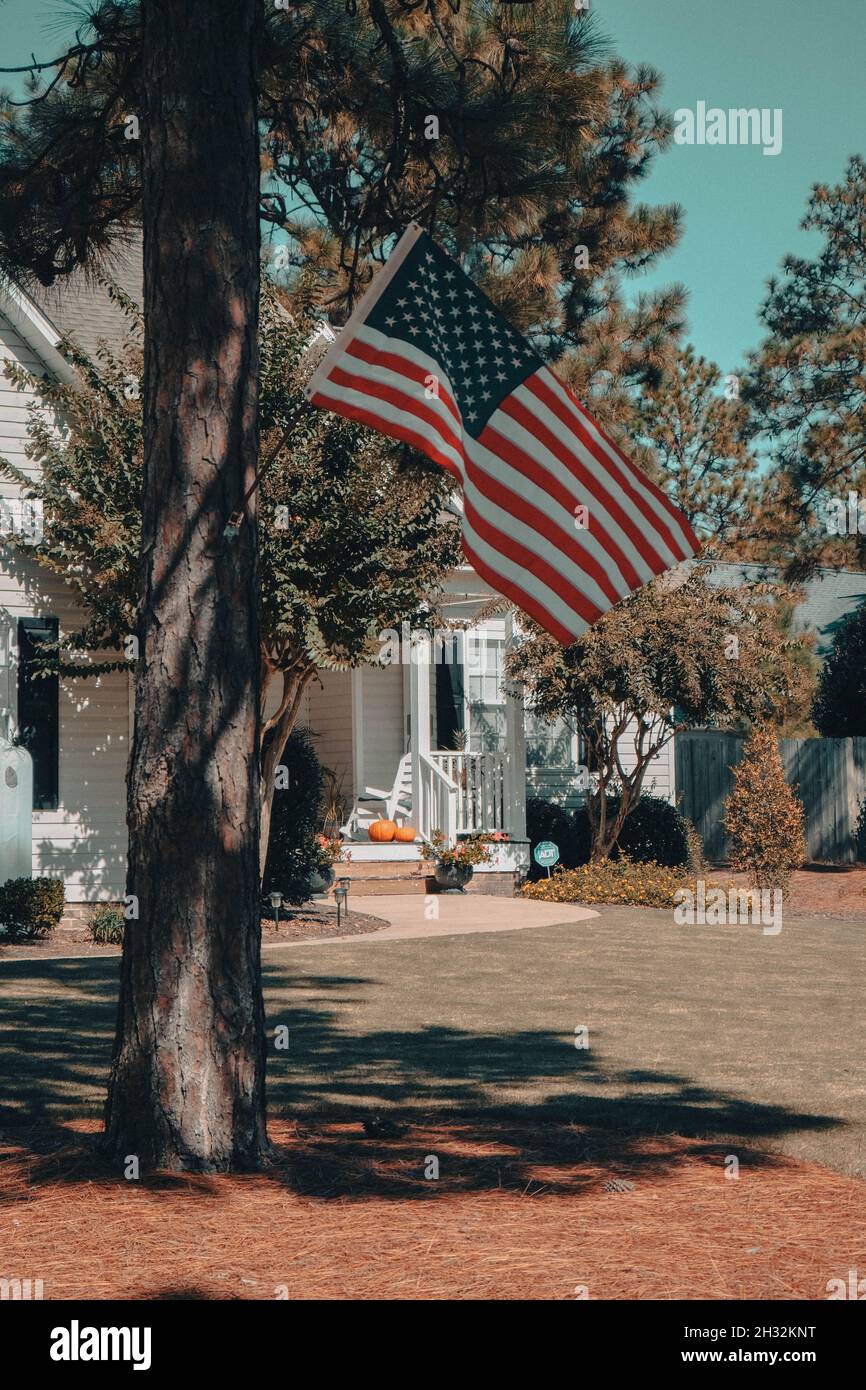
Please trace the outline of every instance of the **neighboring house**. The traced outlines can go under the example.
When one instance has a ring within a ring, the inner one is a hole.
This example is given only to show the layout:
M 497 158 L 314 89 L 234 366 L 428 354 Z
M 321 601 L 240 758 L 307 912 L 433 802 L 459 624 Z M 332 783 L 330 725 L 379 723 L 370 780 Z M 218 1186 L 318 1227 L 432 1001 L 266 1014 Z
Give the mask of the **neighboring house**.
M 116 899 L 123 896 L 126 852 L 125 781 L 130 722 L 130 684 L 126 673 L 110 673 L 90 681 L 28 682 L 19 666 L 19 653 L 57 630 L 73 630 L 83 622 L 70 590 L 28 555 L 4 545 L 4 531 L 21 516 L 15 484 L 0 480 L 0 737 L 24 734 L 33 754 L 32 871 L 64 878 L 69 901 Z M 7 360 L 21 363 L 32 372 L 74 381 L 74 375 L 56 345 L 63 332 L 73 333 L 82 347 L 93 353 L 100 337 L 118 340 L 126 321 L 104 290 L 76 273 L 60 287 L 27 293 L 10 284 L 0 284 L 0 453 L 25 470 L 35 471 L 25 455 L 29 397 L 15 389 L 4 373 Z M 141 296 L 140 264 L 131 258 L 118 262 L 113 276 L 132 296 Z
M 505 830 L 512 842 L 500 851 L 491 871 L 512 871 L 527 861 L 525 805 L 529 794 L 576 806 L 581 799 L 576 770 L 580 760 L 576 737 L 563 725 L 547 727 L 502 687 L 503 659 L 512 634 L 509 618 L 486 620 L 482 632 L 470 624 L 492 595 L 470 566 L 462 566 L 449 577 L 445 614 L 470 626 L 427 652 L 415 641 L 422 663 L 411 661 L 412 641 L 391 641 L 392 661 L 351 672 L 323 671 L 305 698 L 299 722 L 313 732 L 320 758 L 342 784 L 353 863 L 418 859 L 416 846 L 370 844 L 366 828 L 376 815 L 390 813 L 428 835 L 438 827 L 453 836 L 473 830 Z M 122 898 L 126 855 L 125 778 L 132 716 L 131 683 L 126 673 L 111 673 L 92 680 L 29 683 L 19 661 L 22 651 L 58 629 L 71 630 L 83 620 L 68 589 L 29 555 L 10 551 L 0 534 L 0 739 L 24 733 L 34 759 L 32 872 L 62 876 L 70 903 Z M 21 362 L 30 369 L 72 379 L 70 368 L 56 347 L 61 334 L 68 331 L 91 353 L 101 337 L 117 345 L 127 322 L 104 290 L 75 274 L 56 288 L 25 293 L 12 285 L 0 286 L 0 357 Z M 866 592 L 866 576 L 837 574 L 835 584 L 820 576 L 798 615 L 830 642 L 833 624 Z M 28 399 L 0 377 L 0 452 L 24 467 Z M 644 788 L 671 801 L 676 796 L 672 743 L 650 764 Z M 112 274 L 134 299 L 140 300 L 140 263 L 130 255 Z M 16 507 L 15 485 L 0 479 L 0 518 L 10 516 Z M 8 811 L 11 792 L 0 783 L 0 811 Z

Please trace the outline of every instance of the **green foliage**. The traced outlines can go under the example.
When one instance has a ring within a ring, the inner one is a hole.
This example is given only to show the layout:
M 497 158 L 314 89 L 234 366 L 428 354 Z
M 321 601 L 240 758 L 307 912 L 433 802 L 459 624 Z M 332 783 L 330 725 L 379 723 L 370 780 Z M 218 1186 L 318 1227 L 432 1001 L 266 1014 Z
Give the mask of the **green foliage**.
M 866 737 L 866 604 L 847 616 L 834 635 L 833 644 L 821 670 L 812 716 L 815 727 L 824 737 Z
M 317 319 L 308 302 L 293 316 L 281 292 L 266 286 L 262 303 L 262 457 L 274 456 L 263 476 L 260 496 L 263 650 L 268 673 L 354 664 L 375 648 L 378 632 L 405 619 L 416 620 L 422 602 L 457 555 L 456 528 L 439 524 L 441 506 L 451 484 L 443 470 L 426 470 L 373 431 L 308 405 L 302 389 Z M 44 540 L 34 553 L 41 564 L 70 584 L 91 616 L 82 632 L 64 636 L 60 669 L 81 674 L 127 665 L 116 648 L 135 631 L 143 444 L 141 400 L 125 395 L 125 386 L 142 373 L 135 310 L 126 302 L 131 321 L 130 342 L 120 355 L 103 348 L 95 361 L 72 349 L 84 390 L 30 376 L 18 367 L 10 371 L 15 385 L 35 391 L 41 408 L 33 408 L 28 425 L 28 456 L 43 463 L 38 481 L 1 458 L 0 471 L 43 502 Z M 54 414 L 66 420 L 66 433 L 59 439 L 50 427 Z M 110 659 L 100 664 L 83 659 L 84 652 L 105 653 Z
M 647 467 L 703 539 L 711 538 L 719 547 L 734 541 L 750 521 L 753 502 L 755 462 L 748 445 L 748 409 L 738 398 L 728 399 L 720 391 L 721 374 L 718 368 L 688 348 L 677 353 L 671 366 L 656 383 L 647 385 L 638 397 L 637 428 L 648 445 Z
M 838 536 L 827 524 L 827 501 L 846 502 L 849 489 L 862 494 L 866 483 L 866 160 L 860 154 L 849 159 L 843 180 L 834 186 L 814 185 L 801 227 L 821 243 L 814 257 L 786 255 L 780 278 L 772 280 L 761 315 L 769 335 L 753 358 L 745 397 L 755 413 L 755 425 L 768 441 L 773 462 L 759 521 L 763 556 L 783 563 L 792 577 L 807 573 L 819 564 L 862 569 L 866 563 L 866 537 L 862 534 Z
M 308 898 L 311 877 L 327 868 L 320 841 L 320 805 L 325 782 L 325 774 L 318 757 L 309 730 L 297 728 L 289 735 L 283 754 L 283 762 L 288 770 L 288 786 L 274 791 L 270 840 L 263 882 L 263 894 L 279 891 L 289 903 L 300 904 Z
M 551 878 L 528 884 L 522 890 L 523 895 L 534 900 L 569 903 L 637 905 L 660 908 L 672 907 L 675 903 L 674 894 L 683 884 L 683 871 L 653 862 L 635 863 L 623 856 L 615 860 L 600 858 L 575 869 L 555 870 Z
M 552 722 L 561 716 L 580 733 L 594 781 L 586 803 L 592 831 L 592 855 L 610 857 L 624 824 L 639 799 L 648 765 L 679 729 L 707 726 L 734 728 L 767 719 L 781 720 L 808 700 L 809 672 L 796 658 L 806 645 L 803 639 L 793 639 L 781 630 L 774 604 L 779 591 L 765 584 L 733 588 L 709 583 L 707 567 L 699 564 L 659 577 L 608 612 L 567 649 L 528 622 L 531 634 L 508 658 L 509 675 L 523 685 L 537 714 Z M 625 740 L 636 756 L 630 766 L 623 763 Z M 737 641 L 736 656 L 732 656 L 731 637 Z
M 682 219 L 678 206 L 632 206 L 630 194 L 672 138 L 672 118 L 657 106 L 660 77 L 645 65 L 632 69 L 612 54 L 593 17 L 576 12 L 570 0 L 533 0 L 532 5 L 501 5 L 480 1 L 347 5 L 346 0 L 297 0 L 289 8 L 260 7 L 258 44 L 263 219 L 281 228 L 291 270 L 314 263 L 327 288 L 332 315 L 339 319 L 364 287 L 395 236 L 416 219 L 490 289 L 514 324 L 543 336 L 551 356 L 588 341 L 597 322 L 609 316 L 613 278 L 642 268 L 676 244 Z M 141 111 L 141 7 L 137 0 L 97 0 L 80 25 L 74 52 L 33 75 L 31 106 L 4 106 L 0 120 L 0 258 L 47 283 L 78 264 L 99 265 L 117 231 L 137 226 L 141 218 L 141 141 L 125 139 L 126 114 Z M 652 354 L 651 308 L 636 320 L 643 351 Z M 574 268 L 577 245 L 586 246 L 590 268 Z M 638 365 L 625 348 L 626 375 Z
M 549 840 L 558 846 L 560 853 L 560 862 L 567 867 L 572 867 L 579 861 L 575 858 L 573 821 L 566 810 L 555 803 L 536 797 L 529 797 L 526 803 L 527 836 L 530 843 L 530 863 L 527 877 L 532 880 L 547 876 L 546 869 L 535 862 L 532 853 L 539 842 Z
M 731 867 L 736 871 L 746 871 L 752 886 L 759 888 L 780 889 L 786 894 L 792 873 L 801 866 L 806 857 L 803 806 L 785 780 L 775 730 L 759 726 L 746 743 L 743 759 L 734 771 L 734 787 L 725 803 L 723 823 L 732 844 Z
M 125 919 L 122 909 L 115 906 L 103 905 L 96 908 L 91 915 L 89 921 L 89 929 L 92 940 L 97 944 L 110 945 L 122 945 L 124 937 Z
M 46 936 L 55 928 L 62 917 L 65 903 L 64 885 L 61 880 L 47 877 L 29 878 L 8 879 L 0 888 L 0 924 L 5 930 L 6 939 L 29 940 Z
M 636 862 L 656 862 L 666 867 L 686 866 L 690 860 L 689 824 L 676 807 L 662 798 L 644 794 L 635 803 L 624 820 L 612 858 L 626 857 Z M 592 827 L 586 806 L 575 810 L 573 822 L 574 863 L 579 865 L 590 860 L 592 847 Z M 608 805 L 608 820 L 615 820 L 619 808 L 619 798 L 612 798 Z

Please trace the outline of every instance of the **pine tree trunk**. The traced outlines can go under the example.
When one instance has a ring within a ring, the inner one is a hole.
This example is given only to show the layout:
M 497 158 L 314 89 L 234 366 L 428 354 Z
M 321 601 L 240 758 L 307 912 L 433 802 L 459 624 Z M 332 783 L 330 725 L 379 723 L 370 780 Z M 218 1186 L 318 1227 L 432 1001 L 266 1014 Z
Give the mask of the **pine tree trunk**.
M 254 475 L 258 448 L 257 410 L 259 242 L 258 201 L 259 164 L 254 77 L 255 0 L 144 0 L 142 120 L 145 290 L 144 469 L 140 642 L 128 807 L 129 843 L 128 892 L 137 902 L 139 919 L 127 922 L 116 1041 L 106 1118 L 106 1147 L 120 1163 L 135 1154 L 144 1167 L 215 1171 L 257 1167 L 267 1149 L 264 1096 L 265 1051 L 259 939 L 259 704 L 258 561 L 253 502 L 234 541 L 221 535 Z

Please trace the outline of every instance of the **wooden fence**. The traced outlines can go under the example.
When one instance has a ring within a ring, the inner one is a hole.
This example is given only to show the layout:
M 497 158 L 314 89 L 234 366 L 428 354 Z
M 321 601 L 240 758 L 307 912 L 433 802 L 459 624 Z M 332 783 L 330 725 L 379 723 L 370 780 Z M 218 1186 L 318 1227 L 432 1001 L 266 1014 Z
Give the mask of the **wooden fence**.
M 779 749 L 787 781 L 795 787 L 805 809 L 809 859 L 852 863 L 858 859 L 857 827 L 860 804 L 866 796 L 866 738 L 817 738 L 809 739 L 780 739 Z M 675 739 L 676 787 L 679 808 L 695 825 L 702 837 L 707 857 L 713 861 L 726 861 L 729 851 L 722 823 L 723 805 L 734 783 L 731 769 L 741 761 L 745 739 L 741 736 L 723 733 L 697 731 L 678 734 Z

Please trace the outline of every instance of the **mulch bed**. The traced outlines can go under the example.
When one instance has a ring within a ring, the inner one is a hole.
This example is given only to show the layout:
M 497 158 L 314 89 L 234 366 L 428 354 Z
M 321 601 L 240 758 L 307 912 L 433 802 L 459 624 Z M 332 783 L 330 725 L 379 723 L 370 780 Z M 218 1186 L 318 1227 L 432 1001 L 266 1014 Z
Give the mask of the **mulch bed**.
M 282 912 L 279 925 L 264 917 L 262 921 L 262 946 L 365 934 L 377 931 L 389 925 L 386 921 L 367 914 L 351 911 L 342 913 L 339 929 L 337 925 L 336 907 L 310 906 L 291 911 L 289 918 Z M 48 937 L 36 942 L 3 944 L 0 939 L 0 960 L 46 959 L 71 956 L 81 957 L 120 956 L 120 946 L 97 945 L 93 942 L 86 927 L 62 926 Z
M 615 1139 L 562 1124 L 519 1128 L 482 1118 L 412 1124 L 393 1132 L 387 1121 L 271 1122 L 275 1161 L 264 1173 L 238 1177 L 161 1174 L 135 1182 L 111 1174 L 94 1154 L 91 1121 L 56 1129 L 7 1123 L 0 1137 L 0 1246 L 4 1277 L 42 1278 L 45 1299 L 575 1299 L 584 1289 L 596 1299 L 827 1299 L 827 1281 L 866 1267 L 866 1189 L 861 1181 L 811 1165 L 740 1150 L 740 1178 L 725 1177 L 725 1146 L 660 1136 L 629 1147 L 626 1161 Z M 424 1179 L 431 1155 L 439 1159 L 439 1179 Z
M 785 903 L 785 912 L 792 916 L 822 916 L 849 919 L 866 918 L 866 867 L 814 864 L 792 875 L 789 900 Z M 747 886 L 747 875 L 739 873 L 727 873 L 723 870 L 716 870 L 708 877 L 743 887 Z

